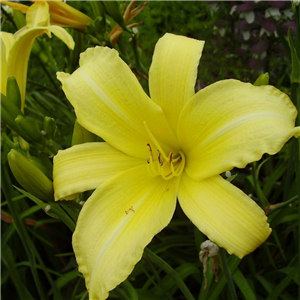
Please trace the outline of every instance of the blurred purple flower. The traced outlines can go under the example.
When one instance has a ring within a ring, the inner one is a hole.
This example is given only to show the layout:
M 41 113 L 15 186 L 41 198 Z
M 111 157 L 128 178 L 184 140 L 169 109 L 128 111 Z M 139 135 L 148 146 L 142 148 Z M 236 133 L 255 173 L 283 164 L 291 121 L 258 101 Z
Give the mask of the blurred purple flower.
M 286 36 L 287 34 L 288 28 L 291 28 L 291 33 L 293 36 L 296 32 L 296 22 L 290 20 L 293 16 L 291 9 L 291 1 L 262 1 L 258 2 L 250 1 L 244 1 L 243 3 L 235 1 L 230 4 L 232 8 L 230 14 L 237 18 L 234 24 L 234 35 L 240 46 L 238 54 L 243 56 L 245 58 L 245 62 L 248 60 L 249 67 L 256 70 L 263 70 L 267 62 L 267 53 L 272 52 L 284 56 L 287 54 L 278 36 L 277 30 Z

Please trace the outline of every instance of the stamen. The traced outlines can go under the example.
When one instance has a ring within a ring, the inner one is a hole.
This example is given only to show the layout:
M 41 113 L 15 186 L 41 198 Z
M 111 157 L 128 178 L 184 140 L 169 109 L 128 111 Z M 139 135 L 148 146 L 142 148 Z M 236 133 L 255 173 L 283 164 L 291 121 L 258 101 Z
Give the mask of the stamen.
M 153 162 L 154 160 L 153 153 L 151 145 L 148 143 L 147 145 L 149 148 L 150 154 Z
M 158 151 L 159 152 L 158 159 L 160 166 L 163 166 L 163 161 L 161 159 L 161 153 Z
M 159 169 L 159 173 L 163 178 L 163 179 L 167 180 L 171 179 L 174 175 L 171 173 L 167 175 L 164 174 L 164 171 L 162 167 L 160 168 Z
M 153 143 L 162 155 L 165 160 L 168 160 L 168 158 L 157 141 L 149 129 L 145 121 L 143 121 L 143 123 L 145 127 L 146 131 L 150 138 L 153 142 Z
M 176 158 L 173 157 L 174 153 L 171 151 L 167 157 L 165 153 L 149 129 L 145 121 L 143 123 L 145 127 L 146 131 L 148 135 L 151 140 L 151 145 L 149 142 L 147 145 L 149 149 L 150 155 L 147 161 L 147 166 L 150 176 L 155 177 L 161 175 L 163 179 L 168 180 L 181 175 L 182 172 L 185 166 L 185 158 L 184 154 L 180 151 L 175 154 Z M 154 159 L 153 151 L 152 146 L 154 145 L 158 151 L 158 155 L 157 159 Z
M 178 174 L 181 174 L 185 166 L 185 158 L 184 154 L 180 151 L 179 152 L 180 156 L 178 157 L 180 158 L 179 161 L 180 165 L 179 169 Z
M 169 163 L 172 164 L 173 154 L 173 153 L 172 151 L 169 155 Z

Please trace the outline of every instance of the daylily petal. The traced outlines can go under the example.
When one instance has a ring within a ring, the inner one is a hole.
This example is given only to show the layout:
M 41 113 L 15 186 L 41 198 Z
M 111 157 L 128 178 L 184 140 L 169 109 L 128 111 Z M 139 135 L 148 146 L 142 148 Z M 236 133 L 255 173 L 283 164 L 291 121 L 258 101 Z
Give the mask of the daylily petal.
M 31 27 L 44 27 L 49 25 L 50 23 L 50 19 L 49 6 L 47 2 L 45 1 L 41 1 L 35 3 L 31 5 L 26 14 L 26 26 L 30 28 Z
M 50 9 L 50 16 L 51 24 L 53 24 L 64 27 L 69 27 L 81 29 L 85 29 L 88 23 L 93 23 L 93 20 L 91 18 L 62 1 L 48 1 L 48 2 Z
M 54 181 L 55 199 L 70 199 L 70 196 L 78 194 L 82 192 L 95 189 L 103 182 L 107 179 L 125 170 L 130 169 L 139 165 L 145 164 L 144 160 L 131 157 L 117 150 L 102 141 L 98 143 L 87 143 L 74 146 L 65 150 L 60 150 L 54 158 L 54 169 L 53 173 L 54 177 Z
M 1 0 L 0 3 L 4 5 L 7 5 L 12 8 L 20 11 L 23 13 L 26 13 L 28 11 L 29 7 L 29 6 L 22 4 L 14 2 Z
M 8 68 L 7 72 L 7 76 L 14 76 L 16 79 L 21 92 L 22 105 L 21 109 L 24 109 L 25 96 L 26 84 L 28 61 L 29 57 L 32 47 L 34 40 L 40 35 L 44 33 L 49 34 L 49 31 L 53 32 L 56 35 L 71 48 L 74 47 L 74 42 L 71 36 L 63 29 L 56 26 L 49 26 L 47 27 L 34 27 L 30 28 L 22 33 L 23 34 L 18 35 L 15 41 L 9 54 Z
M 166 34 L 157 42 L 155 49 L 152 62 L 149 73 L 149 86 L 151 98 L 153 100 L 161 106 L 174 132 L 176 133 L 178 120 L 179 116 L 184 105 L 195 93 L 195 86 L 197 74 L 197 69 L 204 45 L 204 41 L 200 41 L 186 37 L 170 34 Z
M 15 41 L 15 37 L 14 34 L 6 32 L 1 31 L 0 34 L 1 39 L 3 42 L 5 47 L 4 51 L 6 60 L 8 60 L 10 51 Z M 2 49 L 1 52 L 2 54 Z
M 276 154 L 292 136 L 299 134 L 300 128 L 294 128 L 297 111 L 287 95 L 271 86 L 255 86 L 235 80 L 224 80 L 213 84 L 199 91 L 187 104 L 184 108 L 178 124 L 178 137 L 186 157 L 186 171 L 194 180 L 201 180 L 221 173 L 234 167 L 243 168 L 249 163 L 260 159 L 263 153 Z
M 52 25 L 47 27 L 47 29 L 50 31 L 58 38 L 67 45 L 68 48 L 72 50 L 74 49 L 75 43 L 71 35 L 64 29 L 60 27 L 55 25 Z
M 250 198 L 240 190 L 224 179 L 219 176 L 212 177 L 199 182 L 193 181 L 185 172 L 182 176 L 178 191 L 178 196 L 180 204 L 183 210 L 188 217 L 198 228 L 202 232 L 212 241 L 225 248 L 229 254 L 234 254 L 241 258 L 254 250 L 265 241 L 271 232 L 264 211 Z
M 5 32 L 0 32 L 1 44 L 1 94 L 6 95 L 7 74 L 7 67 L 9 55 L 10 52 L 13 44 L 15 41 L 15 37 L 13 34 Z
M 130 69 L 119 57 L 117 51 L 104 47 L 97 47 L 88 49 L 81 55 L 80 62 L 80 67 L 71 75 L 59 72 L 58 79 L 62 82 L 64 92 L 75 109 L 78 121 L 81 125 L 91 132 L 101 137 L 112 146 L 130 155 L 143 158 L 147 158 L 149 154 L 147 143 L 149 143 L 149 137 L 146 132 L 145 127 L 143 122 L 146 122 L 152 133 L 164 148 L 166 152 L 171 151 L 175 151 L 179 148 L 177 140 L 169 126 L 160 107 L 150 100 L 143 90 L 135 76 Z
M 73 246 L 79 267 L 85 278 L 90 299 L 99 300 L 106 299 L 109 291 L 126 279 L 133 269 L 135 264 L 141 259 L 144 248 L 152 239 L 154 235 L 163 229 L 169 222 L 175 210 L 178 178 L 168 181 L 162 180 L 160 176 L 152 178 L 148 174 L 147 167 L 143 165 L 124 172 L 103 183 L 85 203 L 79 217 L 76 229 L 73 236 Z
M 22 108 L 21 106 L 22 112 L 24 108 L 25 96 L 26 84 L 28 61 L 29 57 L 32 47 L 35 38 L 42 34 L 48 31 L 44 29 L 33 28 L 26 31 L 21 35 L 18 36 L 13 46 L 9 55 L 8 67 L 7 74 L 8 77 L 12 76 L 16 78 L 20 91 L 22 103 Z

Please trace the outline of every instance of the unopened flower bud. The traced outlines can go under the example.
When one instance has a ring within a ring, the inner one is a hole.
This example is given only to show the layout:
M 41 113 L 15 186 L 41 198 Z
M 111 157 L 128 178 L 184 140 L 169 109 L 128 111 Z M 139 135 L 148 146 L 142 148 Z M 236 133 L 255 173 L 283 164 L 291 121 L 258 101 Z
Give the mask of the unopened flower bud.
M 19 152 L 12 148 L 8 155 L 8 160 L 10 168 L 14 176 L 21 186 L 30 193 L 38 198 L 42 200 L 49 201 L 53 201 L 54 197 L 53 185 L 51 180 L 34 164 L 27 158 Z
M 21 96 L 19 88 L 16 80 L 15 77 L 8 77 L 7 81 L 6 92 L 6 96 L 8 100 L 9 101 L 13 103 L 20 109 L 21 107 Z
M 19 145 L 22 150 L 26 152 L 29 151 L 30 147 L 29 143 L 24 140 L 20 135 L 19 138 Z
M 255 86 L 259 86 L 268 85 L 269 83 L 269 73 L 263 73 L 265 74 L 261 74 L 254 83 Z
M 21 136 L 26 140 L 29 142 L 35 142 L 40 144 L 44 144 L 45 140 L 43 135 L 42 134 L 36 121 L 25 117 L 26 116 L 18 115 L 15 120 Z
M 15 118 L 19 115 L 23 115 L 23 114 L 20 109 L 14 102 L 8 100 L 10 99 L 6 96 L 2 95 L 1 98 L 1 103 L 2 107 L 6 109 L 9 114 L 14 118 Z
M 15 118 L 19 115 L 23 115 L 23 114 L 19 108 L 5 96 L 6 95 L 1 94 L 1 115 L 3 123 L 7 124 L 10 128 L 17 132 L 18 132 L 18 128 L 16 122 L 15 123 Z
M 104 17 L 98 16 L 94 21 L 94 23 L 95 29 L 97 33 L 101 33 L 103 34 L 106 30 L 106 22 Z
M 43 124 L 45 133 L 51 138 L 53 138 L 55 133 L 56 127 L 56 123 L 54 119 L 50 117 L 47 117 L 47 115 L 44 119 Z

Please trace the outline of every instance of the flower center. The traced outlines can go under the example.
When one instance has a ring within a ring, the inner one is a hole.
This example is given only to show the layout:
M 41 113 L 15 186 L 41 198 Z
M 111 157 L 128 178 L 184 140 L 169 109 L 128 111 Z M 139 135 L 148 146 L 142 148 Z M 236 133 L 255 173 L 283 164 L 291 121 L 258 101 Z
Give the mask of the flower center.
M 184 168 L 185 164 L 185 158 L 184 154 L 180 151 L 177 153 L 170 152 L 168 156 L 165 153 L 147 126 L 146 122 L 144 122 L 145 129 L 152 143 L 148 143 L 147 145 L 149 148 L 150 155 L 148 159 L 147 158 L 147 163 L 148 169 L 150 176 L 154 177 L 160 175 L 161 175 L 163 179 L 168 180 L 181 174 Z M 157 150 L 158 154 L 156 156 L 153 150 L 153 146 L 155 146 Z

